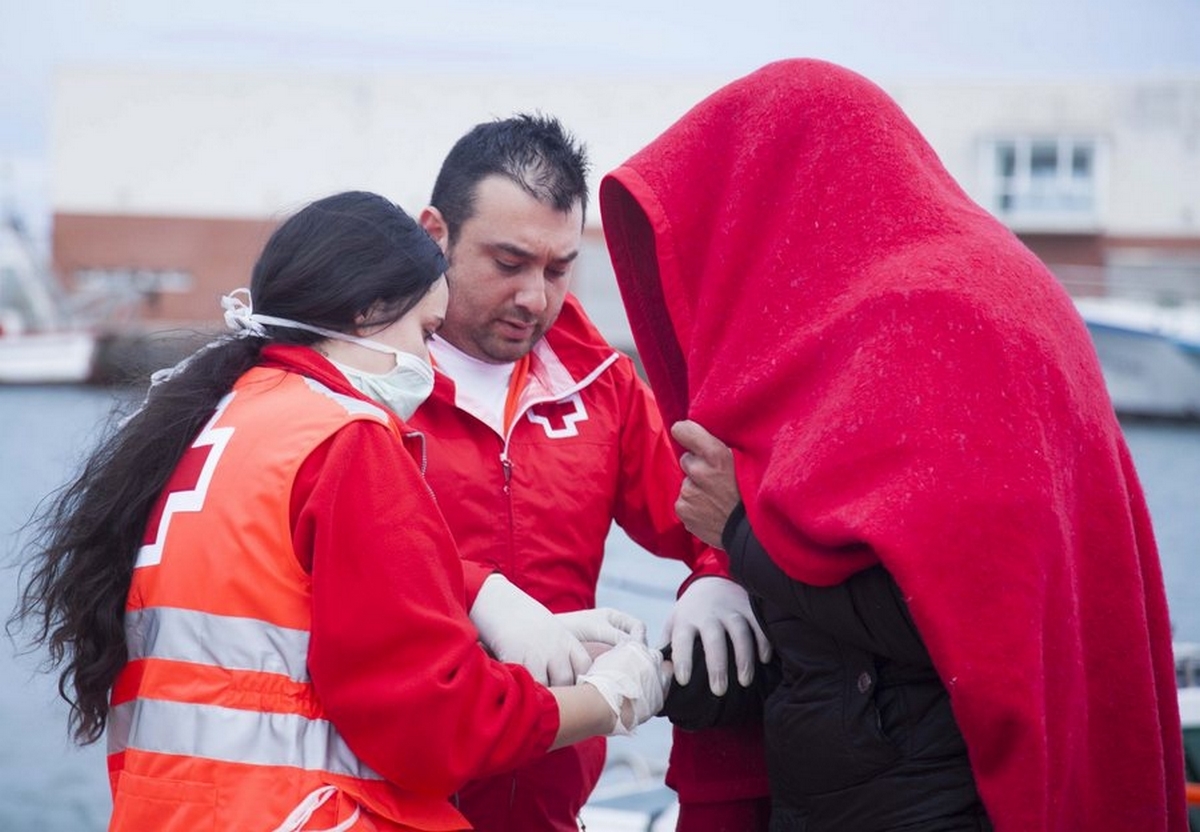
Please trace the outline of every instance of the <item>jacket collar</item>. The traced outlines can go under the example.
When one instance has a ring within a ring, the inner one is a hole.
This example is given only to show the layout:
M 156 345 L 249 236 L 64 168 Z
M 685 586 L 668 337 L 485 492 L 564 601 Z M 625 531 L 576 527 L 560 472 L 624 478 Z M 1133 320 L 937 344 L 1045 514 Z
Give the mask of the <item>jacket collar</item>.
M 522 393 L 518 414 L 539 401 L 556 401 L 587 386 L 617 360 L 619 354 L 604 338 L 583 310 L 577 298 L 568 294 L 558 318 L 542 339 L 535 344 L 531 352 L 531 364 L 525 389 Z M 432 398 L 457 407 L 455 381 L 444 373 L 438 371 Z

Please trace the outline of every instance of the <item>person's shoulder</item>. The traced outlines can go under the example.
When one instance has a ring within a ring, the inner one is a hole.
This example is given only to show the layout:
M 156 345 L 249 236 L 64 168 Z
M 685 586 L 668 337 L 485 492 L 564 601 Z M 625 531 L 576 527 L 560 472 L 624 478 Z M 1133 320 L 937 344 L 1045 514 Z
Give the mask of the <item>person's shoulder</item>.
M 614 353 L 624 355 L 622 351 L 615 347 L 603 334 L 587 314 L 579 300 L 574 295 L 568 294 L 561 310 L 554 324 L 546 333 L 546 340 L 558 355 L 589 363 L 608 360 Z
M 565 298 L 562 308 L 550 332 L 560 337 L 568 336 L 578 341 L 612 349 L 611 345 L 588 315 L 581 302 L 575 295 L 568 293 Z

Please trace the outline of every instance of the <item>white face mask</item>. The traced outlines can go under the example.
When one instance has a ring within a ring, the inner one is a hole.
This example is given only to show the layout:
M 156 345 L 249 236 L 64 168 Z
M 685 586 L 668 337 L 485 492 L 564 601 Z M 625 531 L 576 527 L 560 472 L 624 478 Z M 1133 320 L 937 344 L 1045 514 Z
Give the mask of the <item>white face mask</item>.
M 435 379 L 433 368 L 429 363 L 409 353 L 398 350 L 387 350 L 394 353 L 397 365 L 387 372 L 380 374 L 363 371 L 331 360 L 332 364 L 345 376 L 350 384 L 366 396 L 389 408 L 404 420 L 408 420 L 433 391 Z M 361 345 L 376 349 L 362 339 L 356 339 Z
M 393 355 L 397 366 L 384 373 L 370 373 L 330 360 L 343 375 L 351 385 L 369 398 L 389 408 L 404 420 L 408 420 L 433 391 L 435 379 L 434 370 L 428 362 L 414 355 L 379 342 L 296 321 L 254 313 L 248 317 L 257 323 L 300 329 L 320 334 L 328 338 L 357 344 L 372 350 Z

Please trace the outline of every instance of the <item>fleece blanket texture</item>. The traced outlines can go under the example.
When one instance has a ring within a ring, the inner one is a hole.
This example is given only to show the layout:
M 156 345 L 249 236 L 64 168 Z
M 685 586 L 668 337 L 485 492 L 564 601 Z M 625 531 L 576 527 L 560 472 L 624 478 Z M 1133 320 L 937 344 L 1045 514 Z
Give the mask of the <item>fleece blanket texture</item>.
M 999 832 L 1186 830 L 1182 753 L 1167 604 L 1150 518 L 1086 328 L 1055 277 L 1019 240 L 964 193 L 896 102 L 868 79 L 823 61 L 775 62 L 716 91 L 602 181 L 600 198 L 604 230 L 641 359 L 667 421 L 694 418 L 734 450 L 737 478 L 752 527 L 777 564 L 798 581 L 827 586 L 878 562 L 894 574 L 950 695 L 985 805 Z

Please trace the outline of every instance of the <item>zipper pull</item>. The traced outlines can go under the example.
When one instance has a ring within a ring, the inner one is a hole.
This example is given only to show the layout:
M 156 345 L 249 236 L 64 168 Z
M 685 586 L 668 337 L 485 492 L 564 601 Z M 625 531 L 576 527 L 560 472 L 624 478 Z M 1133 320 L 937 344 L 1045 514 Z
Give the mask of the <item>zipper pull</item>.
M 506 457 L 502 457 L 501 461 L 504 477 L 504 489 L 505 493 L 509 492 L 512 473 L 512 461 Z

